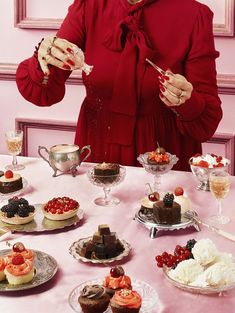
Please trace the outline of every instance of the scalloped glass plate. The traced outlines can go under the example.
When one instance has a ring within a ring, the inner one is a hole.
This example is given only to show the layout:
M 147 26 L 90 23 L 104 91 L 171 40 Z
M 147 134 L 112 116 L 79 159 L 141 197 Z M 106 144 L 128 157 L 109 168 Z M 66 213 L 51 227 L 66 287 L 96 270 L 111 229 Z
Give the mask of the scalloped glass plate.
M 10 284 L 5 280 L 0 282 L 0 292 L 17 291 L 29 289 L 36 287 L 43 284 L 47 282 L 51 279 L 53 278 L 57 271 L 58 267 L 56 260 L 51 256 L 43 252 L 36 250 L 31 250 L 35 252 L 36 256 L 35 255 L 34 265 L 36 269 L 35 274 L 33 280 L 25 284 L 16 285 L 12 285 Z M 11 250 L 11 249 L 0 250 L 0 256 L 4 256 L 8 254 Z
M 77 260 L 80 261 L 84 262 L 97 263 L 111 263 L 122 259 L 127 256 L 130 252 L 131 251 L 131 247 L 129 243 L 128 243 L 124 240 L 120 240 L 122 244 L 124 247 L 124 251 L 117 256 L 112 258 L 106 259 L 90 259 L 83 257 L 78 253 L 78 249 L 82 247 L 86 242 L 92 239 L 92 236 L 88 236 L 90 237 L 82 238 L 72 244 L 69 249 L 70 254 Z
M 18 196 L 24 193 L 24 192 L 28 186 L 28 181 L 24 178 L 22 178 L 23 188 L 14 192 L 5 194 L 0 192 L 0 200 L 2 201 L 10 198 L 16 196 Z
M 140 313 L 149 313 L 156 312 L 159 307 L 159 298 L 157 293 L 154 288 L 145 282 L 140 280 L 136 280 L 132 279 L 132 284 L 133 290 L 135 290 L 141 295 L 142 299 L 142 305 L 140 311 Z M 78 298 L 80 294 L 80 292 L 84 287 L 85 285 L 102 284 L 103 279 L 95 279 L 93 280 L 87 281 L 79 285 L 72 290 L 69 296 L 68 300 L 71 307 L 75 312 L 79 313 L 83 313 L 80 306 L 78 302 Z M 110 313 L 112 312 L 110 307 L 108 307 L 108 309 L 103 313 Z
M 203 287 L 193 286 L 182 283 L 173 279 L 168 275 L 169 269 L 165 268 L 163 268 L 163 272 L 165 275 L 165 276 L 170 283 L 176 287 L 187 292 L 201 294 L 221 294 L 234 288 L 235 288 L 235 283 L 230 285 L 218 287 L 211 287 L 213 286 Z
M 34 232 L 40 232 L 51 231 L 61 229 L 72 226 L 78 224 L 79 221 L 82 220 L 84 213 L 82 209 L 80 207 L 76 215 L 66 220 L 55 221 L 53 220 L 47 219 L 44 215 L 41 208 L 44 204 L 34 204 L 34 205 L 36 212 L 34 219 L 30 222 L 26 224 L 20 225 L 12 225 L 5 223 L 0 220 L 0 227 L 6 228 L 14 232 L 25 232 L 29 233 Z

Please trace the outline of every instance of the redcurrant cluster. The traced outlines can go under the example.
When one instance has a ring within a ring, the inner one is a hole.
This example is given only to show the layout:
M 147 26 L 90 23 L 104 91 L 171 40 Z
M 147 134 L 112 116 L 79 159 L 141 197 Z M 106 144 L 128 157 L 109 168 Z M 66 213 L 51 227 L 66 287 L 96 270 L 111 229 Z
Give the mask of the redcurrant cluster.
M 166 266 L 170 268 L 175 268 L 178 263 L 184 260 L 186 260 L 193 257 L 190 250 L 185 246 L 183 246 L 177 245 L 174 250 L 174 254 L 171 254 L 165 251 L 161 255 L 157 255 L 155 258 L 158 267 L 163 268 L 161 267 Z

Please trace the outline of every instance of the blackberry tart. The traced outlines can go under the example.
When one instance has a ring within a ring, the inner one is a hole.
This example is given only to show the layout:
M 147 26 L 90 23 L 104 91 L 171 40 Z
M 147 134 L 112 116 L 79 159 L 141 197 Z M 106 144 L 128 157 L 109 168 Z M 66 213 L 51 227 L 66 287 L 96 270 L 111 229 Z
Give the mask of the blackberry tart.
M 30 205 L 26 199 L 22 198 L 12 197 L 14 198 L 9 199 L 7 204 L 3 206 L 0 210 L 0 217 L 1 221 L 2 221 L 9 224 L 18 225 L 25 224 L 31 222 L 36 214 L 34 206 Z

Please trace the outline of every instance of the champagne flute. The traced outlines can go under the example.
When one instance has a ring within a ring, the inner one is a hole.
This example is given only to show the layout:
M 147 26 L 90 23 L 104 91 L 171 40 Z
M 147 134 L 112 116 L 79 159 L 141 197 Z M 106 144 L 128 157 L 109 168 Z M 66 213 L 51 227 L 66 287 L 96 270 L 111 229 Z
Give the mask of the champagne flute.
M 212 195 L 216 198 L 217 202 L 218 211 L 217 215 L 211 217 L 210 219 L 212 222 L 216 222 L 220 224 L 227 224 L 230 220 L 231 219 L 227 216 L 222 215 L 222 201 L 227 195 L 230 189 L 230 182 L 229 175 L 227 171 L 220 169 L 222 170 L 217 170 L 210 173 L 209 178 L 210 192 L 211 190 Z
M 22 148 L 23 135 L 23 131 L 21 130 L 14 130 L 12 131 L 7 131 L 5 135 L 8 152 L 9 154 L 13 156 L 12 163 L 12 164 L 6 166 L 6 169 L 17 171 L 17 170 L 21 170 L 25 168 L 25 166 L 21 164 L 18 164 L 17 157 L 21 152 Z

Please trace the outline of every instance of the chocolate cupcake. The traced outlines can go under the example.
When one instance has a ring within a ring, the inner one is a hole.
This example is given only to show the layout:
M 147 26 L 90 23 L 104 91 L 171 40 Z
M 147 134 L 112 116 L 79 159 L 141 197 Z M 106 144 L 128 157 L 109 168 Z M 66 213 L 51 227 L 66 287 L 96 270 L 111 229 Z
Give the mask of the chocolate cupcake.
M 82 290 L 80 295 L 78 299 L 78 301 L 84 313 L 101 313 L 105 312 L 108 307 L 110 299 L 110 298 L 106 292 L 104 287 L 100 285 L 86 285 Z
M 121 289 L 120 291 L 116 291 L 114 295 L 111 299 L 110 301 L 110 305 L 113 313 L 139 313 L 141 307 L 142 301 L 141 296 L 135 291 L 127 289 Z

